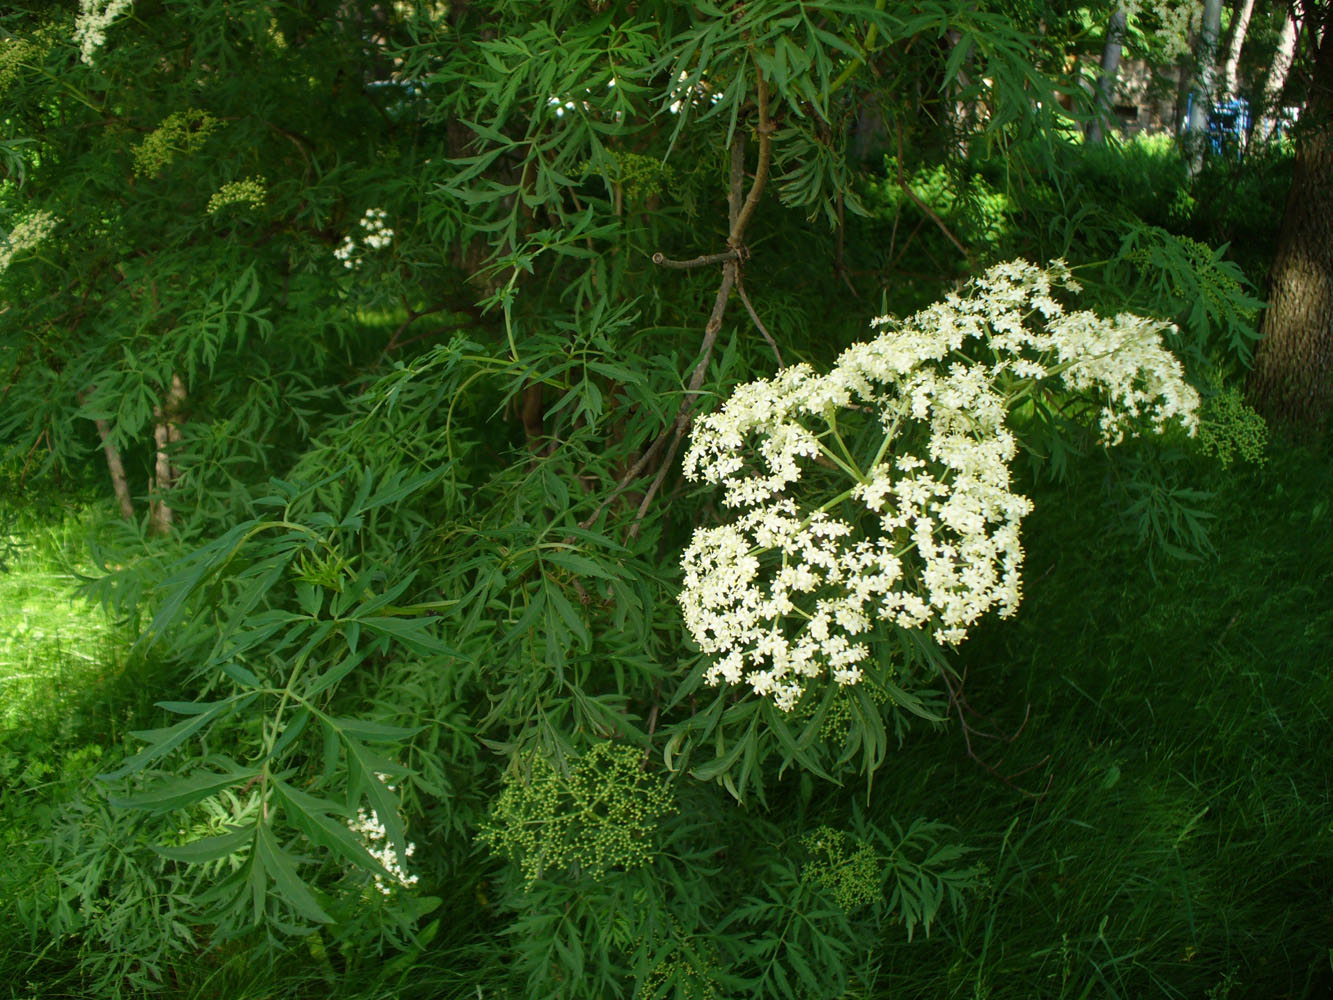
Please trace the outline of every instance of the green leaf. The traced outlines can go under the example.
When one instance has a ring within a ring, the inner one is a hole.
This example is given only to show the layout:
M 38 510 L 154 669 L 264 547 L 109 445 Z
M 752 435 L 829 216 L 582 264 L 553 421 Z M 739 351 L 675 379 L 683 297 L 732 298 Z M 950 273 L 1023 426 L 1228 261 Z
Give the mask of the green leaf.
M 285 802 L 288 819 L 313 843 L 347 860 L 371 874 L 389 877 L 387 870 L 368 850 L 362 840 L 347 826 L 345 812 L 340 805 L 305 793 L 279 780 L 274 782 L 274 788 Z
M 375 742 L 401 742 L 418 734 L 424 727 L 405 728 L 366 720 L 338 717 L 328 717 L 328 722 L 340 732 L 348 736 Z M 401 771 L 401 768 L 391 767 L 380 770 Z
M 584 649 L 588 648 L 591 644 L 591 638 L 584 620 L 565 596 L 561 588 L 556 584 L 548 580 L 545 588 L 550 605 L 554 608 L 565 625 L 573 635 L 577 636 Z
M 543 559 L 569 570 L 579 576 L 599 578 L 609 580 L 617 580 L 622 578 L 621 574 L 614 573 L 595 561 L 569 551 L 558 550 L 545 552 Z
M 333 919 L 319 905 L 313 894 L 298 876 L 295 859 L 281 849 L 268 826 L 261 824 L 257 831 L 255 859 L 272 878 L 279 895 L 295 909 L 305 919 L 320 923 L 332 923 Z M 262 904 L 257 903 L 257 909 L 262 910 Z
M 294 714 L 292 718 L 283 729 L 269 756 L 270 760 L 280 759 L 287 748 L 298 737 L 307 725 L 312 714 L 310 708 L 303 706 Z
M 229 857 L 253 843 L 256 829 L 256 820 L 223 834 L 204 838 L 182 845 L 176 846 L 157 845 L 152 848 L 155 852 L 170 859 L 192 864 L 207 863 Z
M 305 696 L 308 700 L 312 700 L 322 693 L 336 685 L 364 661 L 370 651 L 370 647 L 366 647 L 358 653 L 349 654 L 321 673 L 305 691 Z
M 432 635 L 431 630 L 436 626 L 436 619 L 431 617 L 421 618 L 398 618 L 383 616 L 375 616 L 358 619 L 364 628 L 372 632 L 391 638 L 413 652 L 426 655 L 451 653 L 453 649 Z
M 200 772 L 185 778 L 169 779 L 155 783 L 151 789 L 138 795 L 125 797 L 111 797 L 111 804 L 119 808 L 140 810 L 157 813 L 179 808 L 200 800 L 221 790 L 249 779 L 259 772 L 254 769 L 237 769 L 223 772 Z
M 191 707 L 203 707 L 199 713 L 172 726 L 160 729 L 132 732 L 135 737 L 147 741 L 149 745 L 125 761 L 123 765 L 111 772 L 97 776 L 100 780 L 110 781 L 125 777 L 140 770 L 148 764 L 166 755 L 203 729 L 226 710 L 246 705 L 256 696 L 252 693 Z M 171 703 L 183 708 L 186 703 Z

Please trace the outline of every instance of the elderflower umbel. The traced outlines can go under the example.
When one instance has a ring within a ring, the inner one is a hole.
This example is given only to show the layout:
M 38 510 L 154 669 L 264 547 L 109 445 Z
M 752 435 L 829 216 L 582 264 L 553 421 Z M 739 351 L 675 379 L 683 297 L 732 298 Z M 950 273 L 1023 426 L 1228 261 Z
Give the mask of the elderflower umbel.
M 1012 385 L 1042 380 L 1100 400 L 1102 439 L 1111 444 L 1144 422 L 1157 431 L 1173 419 L 1193 431 L 1199 395 L 1184 380 L 1181 365 L 1161 344 L 1162 323 L 1127 314 L 1104 320 L 1089 312 L 1066 313 L 1053 292 L 1079 290 L 1063 262 L 1040 268 L 1020 260 L 990 268 L 964 295 L 954 294 L 902 322 L 876 321 L 886 332 L 846 350 L 825 376 L 802 364 L 737 388 L 720 410 L 697 421 L 684 462 L 684 475 L 723 487 L 723 504 L 738 511 L 730 523 L 697 529 L 683 557 L 684 582 L 680 599 L 685 623 L 702 650 L 716 658 L 705 676 L 709 684 L 744 683 L 786 711 L 794 707 L 810 681 L 826 676 L 839 686 L 859 683 L 870 657 L 869 635 L 877 622 L 924 632 L 937 643 L 957 644 L 987 611 L 1010 616 L 1021 602 L 1021 522 L 1032 504 L 1010 489 L 1010 465 L 1018 447 L 1006 424 Z M 812 465 L 840 471 L 848 480 L 840 494 L 812 499 L 793 490 Z M 855 458 L 838 431 L 839 414 L 845 422 L 872 421 L 874 452 Z
M 106 31 L 114 20 L 132 7 L 133 0 L 80 0 L 80 12 L 75 23 L 74 40 L 80 44 L 81 59 L 84 63 L 92 65 L 95 54 L 104 46 L 106 39 Z
M 53 214 L 44 210 L 39 210 L 18 223 L 0 244 L 0 274 L 4 273 L 16 257 L 35 248 L 49 236 L 60 220 Z
M 377 812 L 359 808 L 355 819 L 346 821 L 348 828 L 354 833 L 362 837 L 368 853 L 384 868 L 393 880 L 392 884 L 379 874 L 374 875 L 375 887 L 384 895 L 390 895 L 394 887 L 410 888 L 418 883 L 420 877 L 407 871 L 406 860 L 414 855 L 416 847 L 414 843 L 407 843 L 401 857 L 389 840 L 387 831 Z M 386 781 L 388 776 L 383 774 L 376 774 L 379 780 Z M 390 785 L 387 789 L 394 791 L 394 786 Z
M 373 208 L 367 210 L 359 222 L 363 244 L 373 250 L 385 249 L 390 245 L 394 236 L 394 231 L 386 225 L 387 213 L 382 209 Z M 333 252 L 336 259 L 341 260 L 346 268 L 353 269 L 360 263 L 357 255 L 358 243 L 349 234 Z
M 1150 11 L 1159 23 L 1155 34 L 1162 49 L 1162 58 L 1167 60 L 1176 59 L 1189 54 L 1191 48 L 1190 37 L 1192 28 L 1196 27 L 1202 13 L 1202 4 L 1197 0 L 1124 0 L 1122 6 L 1125 12 L 1127 23 L 1134 23 L 1141 19 L 1142 13 Z

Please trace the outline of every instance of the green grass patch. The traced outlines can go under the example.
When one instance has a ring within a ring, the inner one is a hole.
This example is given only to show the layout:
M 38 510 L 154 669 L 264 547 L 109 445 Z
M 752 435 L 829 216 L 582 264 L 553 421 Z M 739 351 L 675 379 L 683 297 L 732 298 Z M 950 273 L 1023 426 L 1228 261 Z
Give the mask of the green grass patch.
M 0 730 L 48 726 L 70 710 L 84 690 L 119 676 L 125 666 L 126 635 L 109 621 L 101 609 L 89 606 L 73 594 L 78 581 L 95 571 L 86 555 L 86 538 L 90 522 L 87 515 L 70 515 L 50 525 L 30 524 L 22 534 L 7 538 L 5 567 L 0 572 Z
M 977 725 L 1023 735 L 1011 745 L 974 738 L 977 751 L 1005 775 L 1032 768 L 1015 781 L 1040 797 L 1026 797 L 991 777 L 962 752 L 956 728 L 935 743 L 907 747 L 882 796 L 886 815 L 934 815 L 956 824 L 990 868 L 990 890 L 922 950 L 892 944 L 875 995 L 937 997 L 1307 997 L 1333 990 L 1329 945 L 1333 937 L 1333 760 L 1326 751 L 1333 700 L 1333 535 L 1329 524 L 1333 469 L 1307 452 L 1276 448 L 1268 465 L 1212 482 L 1216 557 L 1200 561 L 1158 560 L 1155 580 L 1145 571 L 1143 553 L 1113 531 L 1102 475 L 1091 469 L 1064 487 L 1041 489 L 1025 529 L 1028 552 L 1026 602 L 1015 621 L 990 623 L 965 645 L 971 706 L 992 716 Z

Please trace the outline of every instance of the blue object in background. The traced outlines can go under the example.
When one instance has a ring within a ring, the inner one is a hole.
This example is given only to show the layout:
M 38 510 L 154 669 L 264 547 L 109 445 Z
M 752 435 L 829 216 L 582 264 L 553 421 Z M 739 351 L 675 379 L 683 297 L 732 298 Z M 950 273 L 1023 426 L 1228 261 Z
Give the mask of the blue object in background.
M 1240 98 L 1214 103 L 1209 114 L 1207 131 L 1210 150 L 1214 153 L 1221 154 L 1229 151 L 1239 155 L 1245 145 L 1251 122 L 1251 114 L 1248 102 Z M 1189 111 L 1194 100 L 1191 93 L 1187 104 L 1186 122 L 1189 118 Z

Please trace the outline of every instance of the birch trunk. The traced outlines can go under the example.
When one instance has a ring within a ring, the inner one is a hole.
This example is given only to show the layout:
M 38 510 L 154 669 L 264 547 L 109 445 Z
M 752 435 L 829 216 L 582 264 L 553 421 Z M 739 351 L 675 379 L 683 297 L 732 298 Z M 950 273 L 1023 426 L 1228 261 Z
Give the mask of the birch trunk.
M 1274 121 L 1280 112 L 1279 104 L 1285 87 L 1287 77 L 1294 59 L 1295 48 L 1301 25 L 1301 18 L 1294 7 L 1287 16 L 1265 84 L 1260 104 L 1255 110 L 1254 119 L 1258 124 L 1259 138 L 1266 140 L 1273 133 Z
M 1229 98 L 1236 94 L 1238 65 L 1254 6 L 1254 0 L 1240 0 L 1235 13 L 1223 68 L 1221 97 Z
M 155 444 L 155 461 L 153 481 L 150 485 L 150 493 L 155 493 L 157 498 L 150 500 L 150 530 L 161 535 L 169 530 L 174 520 L 174 512 L 162 497 L 173 486 L 176 476 L 176 471 L 171 462 L 171 445 L 179 440 L 179 431 L 175 423 L 186 398 L 185 387 L 178 375 L 173 374 L 171 386 L 163 405 L 155 408 L 154 440 Z
M 1206 145 L 1210 107 L 1216 94 L 1217 76 L 1217 52 L 1221 18 L 1221 0 L 1205 0 L 1202 24 L 1196 53 L 1198 66 L 1197 83 L 1194 89 L 1189 119 L 1187 142 L 1190 152 L 1191 173 L 1197 173 L 1201 166 Z
M 134 519 L 134 510 L 121 455 L 118 448 L 111 439 L 110 426 L 107 420 L 98 417 L 95 423 L 103 448 L 114 491 L 122 516 L 130 521 Z
M 1090 145 L 1101 144 L 1104 140 L 1104 127 L 1111 119 L 1114 94 L 1123 50 L 1123 45 L 1127 24 L 1127 16 L 1123 7 L 1117 7 L 1109 21 L 1100 66 L 1100 74 L 1096 84 L 1095 117 L 1089 122 L 1086 133 L 1086 142 Z

